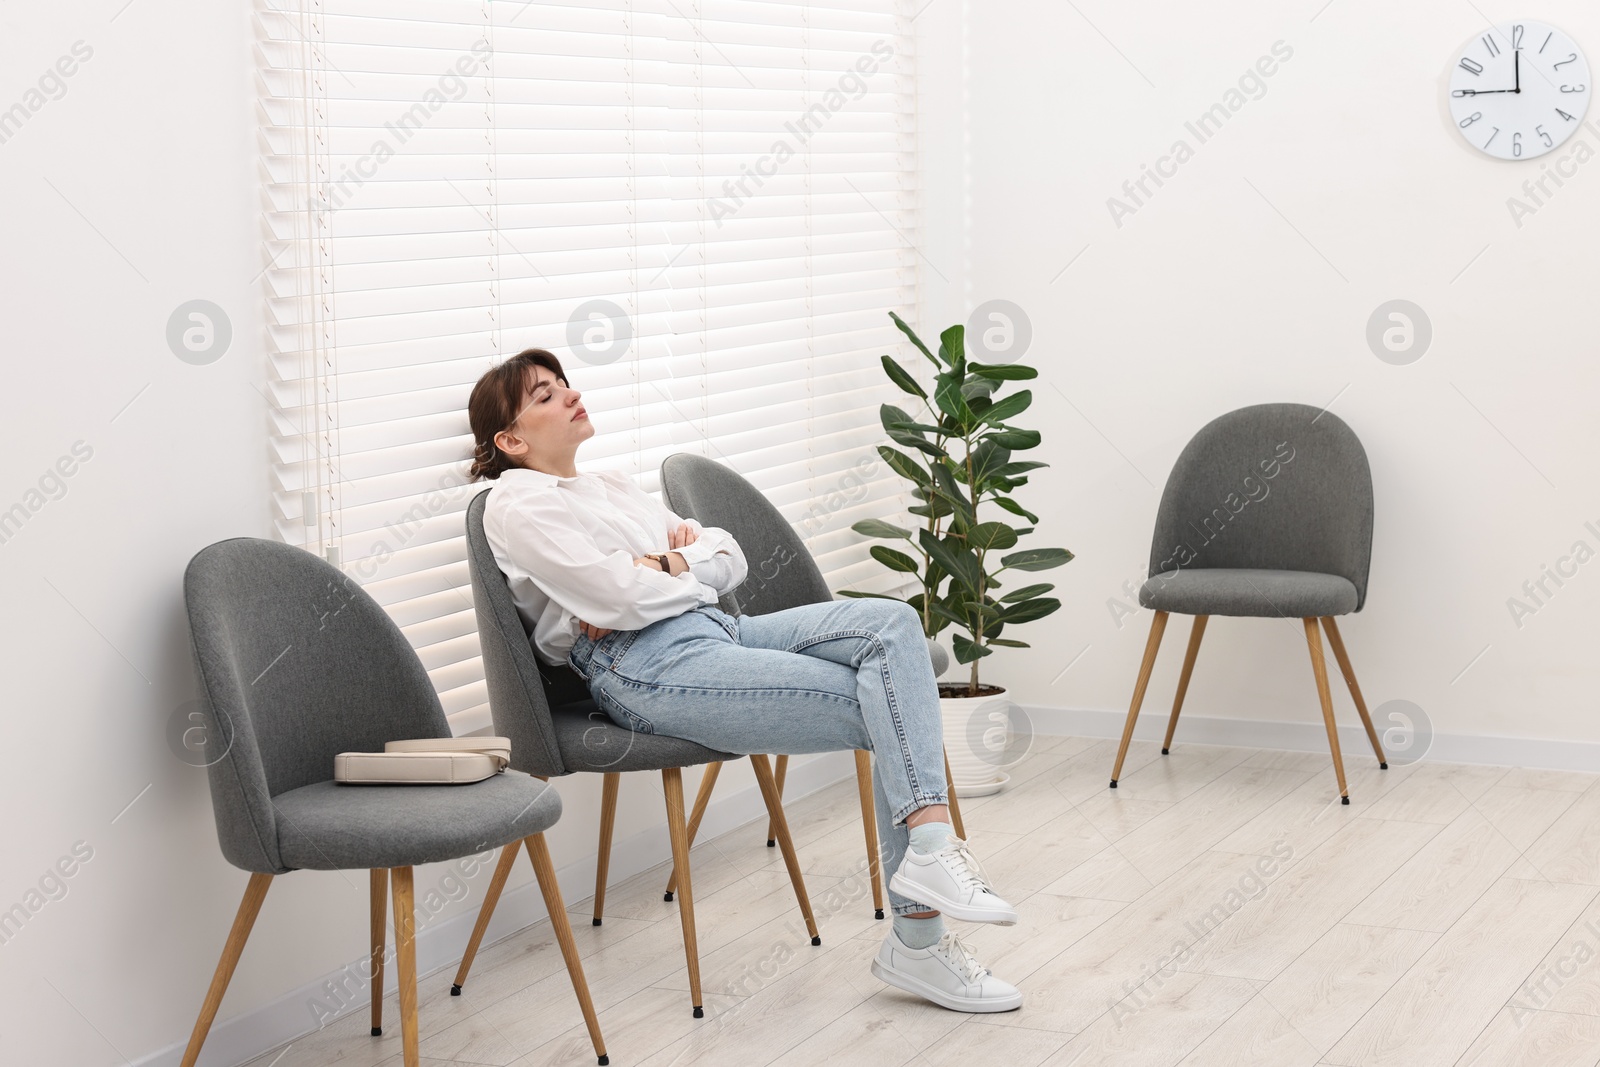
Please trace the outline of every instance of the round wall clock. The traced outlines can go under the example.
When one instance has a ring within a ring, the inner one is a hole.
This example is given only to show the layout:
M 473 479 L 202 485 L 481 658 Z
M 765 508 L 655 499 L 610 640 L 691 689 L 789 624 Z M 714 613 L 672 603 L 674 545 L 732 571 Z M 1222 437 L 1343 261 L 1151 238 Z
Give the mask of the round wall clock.
M 1449 109 L 1461 135 L 1477 149 L 1497 158 L 1513 160 L 1536 158 L 1558 147 L 1576 131 L 1585 114 L 1592 88 L 1587 61 L 1575 43 L 1559 29 L 1542 22 L 1525 20 L 1503 23 L 1475 38 L 1460 55 L 1451 75 Z

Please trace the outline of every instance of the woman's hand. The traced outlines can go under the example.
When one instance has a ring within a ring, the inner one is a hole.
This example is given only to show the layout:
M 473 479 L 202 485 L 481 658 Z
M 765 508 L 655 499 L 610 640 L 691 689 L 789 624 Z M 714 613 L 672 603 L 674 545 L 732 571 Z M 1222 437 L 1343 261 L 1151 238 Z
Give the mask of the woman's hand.
M 694 543 L 698 540 L 698 535 L 688 523 L 682 523 L 674 530 L 669 532 L 669 548 L 681 548 Z
M 587 623 L 580 620 L 580 629 L 583 634 L 597 641 L 613 631 L 607 628 L 600 628 Z

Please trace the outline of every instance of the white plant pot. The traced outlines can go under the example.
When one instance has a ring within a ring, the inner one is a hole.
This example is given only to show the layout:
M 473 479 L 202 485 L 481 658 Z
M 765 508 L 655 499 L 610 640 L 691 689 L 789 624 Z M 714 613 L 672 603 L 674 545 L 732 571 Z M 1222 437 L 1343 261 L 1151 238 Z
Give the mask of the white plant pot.
M 1009 692 L 1002 687 L 1000 692 L 976 697 L 940 697 L 945 747 L 950 766 L 951 786 L 958 798 L 986 796 L 999 792 L 1010 779 L 1003 762 L 1008 720 L 1002 708 Z M 996 706 L 985 710 L 984 706 L 992 703 Z

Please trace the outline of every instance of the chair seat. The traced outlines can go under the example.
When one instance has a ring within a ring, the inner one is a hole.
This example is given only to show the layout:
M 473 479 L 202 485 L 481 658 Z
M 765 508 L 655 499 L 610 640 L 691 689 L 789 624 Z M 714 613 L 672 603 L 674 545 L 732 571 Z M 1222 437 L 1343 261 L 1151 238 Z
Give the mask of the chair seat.
M 711 749 L 681 738 L 635 732 L 615 724 L 591 698 L 552 709 L 555 732 L 562 762 L 568 772 L 588 772 L 609 773 L 676 768 L 737 760 L 741 756 Z
M 1140 589 L 1139 600 L 1143 607 L 1189 615 L 1214 615 L 1247 617 L 1296 618 L 1345 615 L 1357 609 L 1358 591 L 1348 579 L 1335 575 L 1308 571 L 1214 568 L 1191 568 L 1166 572 L 1148 579 Z
M 562 808 L 559 792 L 541 780 L 516 771 L 507 771 L 480 782 L 457 785 L 353 785 L 324 780 L 273 797 L 282 861 L 292 869 L 350 869 L 413 866 L 479 853 L 546 830 L 559 819 Z

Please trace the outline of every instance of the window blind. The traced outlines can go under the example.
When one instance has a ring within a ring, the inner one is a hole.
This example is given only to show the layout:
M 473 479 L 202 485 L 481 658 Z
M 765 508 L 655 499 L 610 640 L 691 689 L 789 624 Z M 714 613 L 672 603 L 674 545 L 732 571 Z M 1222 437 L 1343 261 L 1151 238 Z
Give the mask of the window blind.
M 704 453 L 747 476 L 801 532 L 832 587 L 904 593 L 849 526 L 860 518 L 903 516 L 910 496 L 877 454 L 879 403 L 898 402 L 877 361 L 887 351 L 914 365 L 886 312 L 914 315 L 917 271 L 912 11 L 898 0 L 599 0 L 565 3 L 470 0 L 274 0 L 258 6 L 275 517 L 280 537 L 332 559 L 388 609 L 424 662 L 458 734 L 490 724 L 464 553 L 463 509 L 486 485 L 465 480 L 471 441 L 465 410 L 470 387 L 488 367 L 529 346 L 559 355 L 598 432 L 579 452 L 580 469 L 620 468 L 657 493 L 661 460 L 677 451 Z

